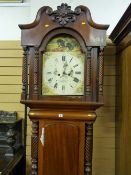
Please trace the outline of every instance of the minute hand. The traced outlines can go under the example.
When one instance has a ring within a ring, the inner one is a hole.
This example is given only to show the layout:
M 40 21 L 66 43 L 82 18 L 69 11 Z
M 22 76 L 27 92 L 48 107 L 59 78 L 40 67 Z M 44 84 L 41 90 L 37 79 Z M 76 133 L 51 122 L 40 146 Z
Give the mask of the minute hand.
M 68 65 L 66 61 L 63 66 L 64 70 L 65 70 Z

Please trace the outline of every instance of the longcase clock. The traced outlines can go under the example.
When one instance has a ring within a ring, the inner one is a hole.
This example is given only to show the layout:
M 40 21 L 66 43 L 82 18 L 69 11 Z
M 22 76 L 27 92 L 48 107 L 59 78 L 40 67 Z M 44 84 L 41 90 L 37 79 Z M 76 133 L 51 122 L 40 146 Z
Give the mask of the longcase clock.
M 32 142 L 31 147 L 32 167 L 31 174 L 46 175 L 92 175 L 92 157 L 93 135 L 93 124 L 96 118 L 96 109 L 103 105 L 103 50 L 106 43 L 106 31 L 109 26 L 107 25 L 99 25 L 93 22 L 88 8 L 84 6 L 79 6 L 72 10 L 71 7 L 63 3 L 54 10 L 47 6 L 42 7 L 38 12 L 35 20 L 33 23 L 24 25 L 19 25 L 22 31 L 22 35 L 21 40 L 24 52 L 23 61 L 22 83 L 23 85 L 21 97 L 21 102 L 30 108 L 29 116 L 32 122 Z

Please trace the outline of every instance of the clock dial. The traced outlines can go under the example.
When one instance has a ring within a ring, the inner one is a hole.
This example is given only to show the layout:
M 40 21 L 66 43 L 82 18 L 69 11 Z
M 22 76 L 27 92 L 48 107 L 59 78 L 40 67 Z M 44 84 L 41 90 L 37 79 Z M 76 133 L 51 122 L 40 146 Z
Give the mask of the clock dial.
M 45 95 L 84 95 L 84 54 L 80 53 L 82 52 L 76 51 L 78 52 L 45 52 L 43 55 L 43 68 L 42 87 L 42 94 Z

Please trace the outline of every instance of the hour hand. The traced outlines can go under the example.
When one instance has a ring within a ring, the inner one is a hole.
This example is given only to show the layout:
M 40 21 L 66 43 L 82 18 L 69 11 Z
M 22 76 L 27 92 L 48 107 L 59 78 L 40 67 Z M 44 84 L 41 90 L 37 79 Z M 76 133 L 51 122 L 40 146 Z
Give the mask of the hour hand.
M 60 77 L 61 78 L 66 75 L 68 75 L 65 71 L 65 69 Z
M 73 74 L 73 70 L 71 70 L 68 74 L 68 76 L 71 76 L 72 78 Z

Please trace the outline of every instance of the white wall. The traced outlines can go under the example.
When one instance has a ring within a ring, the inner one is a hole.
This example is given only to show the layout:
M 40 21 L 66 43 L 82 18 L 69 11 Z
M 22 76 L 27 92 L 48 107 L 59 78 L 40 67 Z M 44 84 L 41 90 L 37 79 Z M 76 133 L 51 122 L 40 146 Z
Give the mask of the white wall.
M 25 3 L 0 3 L 0 35 L 0 40 L 20 40 L 21 36 L 21 32 L 18 26 L 18 24 L 28 23 L 30 19 L 30 3 L 29 5 L 30 0 L 26 0 Z
M 50 6 L 54 9 L 56 9 L 56 6 L 62 4 L 60 3 L 65 2 L 62 0 L 26 0 L 25 3 L 20 3 L 14 4 L 16 3 L 10 4 L 4 4 L 0 3 L 0 40 L 19 40 L 20 38 L 20 30 L 18 26 L 18 24 L 22 24 L 29 23 L 33 21 L 34 21 L 36 14 L 39 8 L 43 6 Z M 66 0 L 66 2 L 74 8 L 78 5 L 83 5 L 87 6 L 90 10 L 92 15 L 93 20 L 97 23 L 106 24 L 110 24 L 110 28 L 108 29 L 107 34 L 109 35 L 128 6 L 130 2 L 130 0 L 80 0 Z
M 1 8 L 0 6 L 0 14 L 3 14 L 1 15 L 0 16 L 0 40 L 20 40 L 20 36 L 21 32 L 18 26 L 18 24 L 23 23 L 28 23 L 29 21 L 30 11 L 28 7 L 11 7 Z

